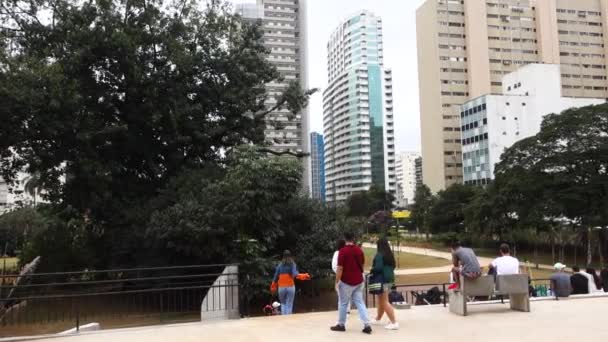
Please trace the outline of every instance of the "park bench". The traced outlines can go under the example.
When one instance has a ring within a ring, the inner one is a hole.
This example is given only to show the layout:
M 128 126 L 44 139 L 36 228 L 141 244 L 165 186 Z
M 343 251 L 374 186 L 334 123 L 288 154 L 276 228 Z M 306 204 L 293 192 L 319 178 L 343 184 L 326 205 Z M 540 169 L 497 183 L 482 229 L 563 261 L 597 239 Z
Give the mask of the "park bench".
M 463 316 L 467 316 L 467 303 L 469 297 L 491 297 L 496 295 L 501 296 L 509 296 L 509 301 L 511 310 L 526 312 L 530 312 L 530 303 L 528 285 L 528 274 L 519 274 L 517 275 L 503 275 L 495 277 L 493 276 L 483 276 L 476 279 L 469 279 L 461 276 L 460 286 L 460 290 L 450 292 L 449 299 L 449 308 L 450 312 Z

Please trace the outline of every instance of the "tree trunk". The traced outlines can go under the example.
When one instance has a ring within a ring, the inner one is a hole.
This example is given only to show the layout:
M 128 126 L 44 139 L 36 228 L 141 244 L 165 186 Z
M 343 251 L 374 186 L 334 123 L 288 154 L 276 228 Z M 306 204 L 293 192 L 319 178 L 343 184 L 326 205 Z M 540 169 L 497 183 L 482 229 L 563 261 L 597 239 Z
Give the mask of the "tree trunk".
M 598 234 L 598 253 L 599 257 L 600 267 L 602 269 L 604 268 L 604 264 L 603 245 L 604 245 L 603 240 L 604 242 L 603 236 L 603 232 L 601 229 Z
M 574 248 L 574 265 L 577 265 L 578 249 L 577 241 L 575 239 Z

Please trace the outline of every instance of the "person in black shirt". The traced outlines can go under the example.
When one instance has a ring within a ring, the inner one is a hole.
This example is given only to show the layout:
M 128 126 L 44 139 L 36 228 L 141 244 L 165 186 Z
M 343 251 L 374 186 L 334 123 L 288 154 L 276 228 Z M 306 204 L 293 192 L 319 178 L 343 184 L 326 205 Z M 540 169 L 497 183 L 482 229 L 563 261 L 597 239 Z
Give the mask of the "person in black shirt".
M 603 285 L 603 290 L 608 293 L 608 268 L 605 269 L 600 272 L 600 277 L 602 281 Z
M 572 293 L 573 295 L 582 294 L 589 294 L 589 282 L 588 278 L 580 273 L 580 268 L 576 266 L 572 268 L 574 273 L 571 277 Z

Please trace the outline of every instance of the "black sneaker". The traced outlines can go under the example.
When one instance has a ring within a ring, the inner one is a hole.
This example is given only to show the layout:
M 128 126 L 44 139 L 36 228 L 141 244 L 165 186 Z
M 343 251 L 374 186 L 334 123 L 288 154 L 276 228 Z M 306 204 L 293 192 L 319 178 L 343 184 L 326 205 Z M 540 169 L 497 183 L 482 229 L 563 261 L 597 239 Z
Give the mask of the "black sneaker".
M 372 333 L 372 329 L 371 326 L 367 325 L 368 326 L 365 326 L 363 330 L 361 331 L 366 334 L 370 334 Z
M 345 332 L 346 330 L 344 325 L 337 324 L 337 325 L 330 327 L 330 330 L 338 332 Z

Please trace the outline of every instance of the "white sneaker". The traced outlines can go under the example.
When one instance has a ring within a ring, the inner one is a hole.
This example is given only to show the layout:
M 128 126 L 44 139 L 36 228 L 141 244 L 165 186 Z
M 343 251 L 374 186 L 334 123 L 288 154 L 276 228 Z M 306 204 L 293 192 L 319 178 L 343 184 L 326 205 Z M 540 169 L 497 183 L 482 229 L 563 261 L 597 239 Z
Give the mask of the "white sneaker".
M 372 325 L 379 326 L 383 324 L 382 321 L 376 320 L 377 319 L 373 319 L 370 321 L 370 325 Z
M 390 330 L 398 330 L 399 328 L 399 323 L 391 323 L 387 325 L 386 324 L 385 329 Z

